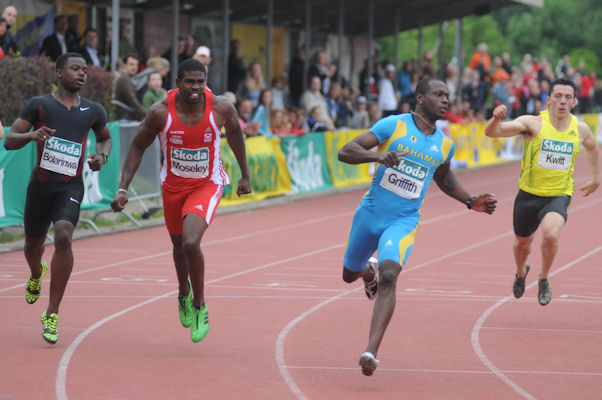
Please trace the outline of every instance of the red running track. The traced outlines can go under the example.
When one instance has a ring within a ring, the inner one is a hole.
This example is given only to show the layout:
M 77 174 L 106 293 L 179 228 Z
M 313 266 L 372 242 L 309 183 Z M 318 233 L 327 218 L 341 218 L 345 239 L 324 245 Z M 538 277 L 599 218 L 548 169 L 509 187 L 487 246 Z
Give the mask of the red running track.
M 366 300 L 360 283 L 346 284 L 341 279 L 341 262 L 351 217 L 363 193 L 355 192 L 218 217 L 203 241 L 211 332 L 201 344 L 191 343 L 188 330 L 181 327 L 177 316 L 176 281 L 168 235 L 163 227 L 74 241 L 76 265 L 60 311 L 58 343 L 53 346 L 43 342 L 39 317 L 47 304 L 48 280 L 44 282 L 41 298 L 32 306 L 24 301 L 24 284 L 29 275 L 22 252 L 0 254 L 0 349 L 0 399 L 334 399 L 599 399 L 602 392 L 602 225 L 601 221 L 602 189 L 585 199 L 579 193 L 574 199 L 551 278 L 553 300 L 546 308 L 538 305 L 536 280 L 540 265 L 539 234 L 535 239 L 526 294 L 517 301 L 510 292 L 514 275 L 511 214 L 519 168 L 517 163 L 460 174 L 460 179 L 471 193 L 493 191 L 500 201 L 495 216 L 473 213 L 432 187 L 425 203 L 415 248 L 399 280 L 397 308 L 379 352 L 380 366 L 372 377 L 364 377 L 356 363 L 366 344 L 373 303 Z M 577 165 L 577 187 L 591 176 L 584 156 Z M 44 259 L 50 259 L 53 249 L 49 245 Z

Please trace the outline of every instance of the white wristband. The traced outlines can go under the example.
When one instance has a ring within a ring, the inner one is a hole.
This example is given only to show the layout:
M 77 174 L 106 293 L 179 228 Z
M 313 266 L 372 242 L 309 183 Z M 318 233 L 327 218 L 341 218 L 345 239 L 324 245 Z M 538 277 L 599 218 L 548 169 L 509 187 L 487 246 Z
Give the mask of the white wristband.
M 122 188 L 118 188 L 117 191 L 117 193 L 122 193 L 127 194 L 127 190 Z

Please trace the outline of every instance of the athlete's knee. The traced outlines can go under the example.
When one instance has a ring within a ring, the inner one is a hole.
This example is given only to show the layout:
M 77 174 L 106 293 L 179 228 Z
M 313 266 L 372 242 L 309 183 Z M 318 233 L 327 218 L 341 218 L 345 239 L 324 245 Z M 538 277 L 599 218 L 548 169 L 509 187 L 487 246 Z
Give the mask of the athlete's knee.
M 401 266 L 397 263 L 393 261 L 389 260 L 385 260 L 380 263 L 380 269 L 379 290 L 381 288 L 390 286 L 395 287 L 399 274 L 401 270 Z
M 542 242 L 544 245 L 551 246 L 556 246 L 558 243 L 559 236 L 559 232 L 553 229 L 549 229 L 551 230 L 546 230 L 542 231 Z
M 342 278 L 345 283 L 352 283 L 357 280 L 360 275 L 360 271 L 353 271 L 344 267 L 343 268 Z
M 188 253 L 200 251 L 200 238 L 192 237 L 183 237 L 181 243 L 181 249 L 183 252 Z
M 64 230 L 55 231 L 54 240 L 54 246 L 57 251 L 69 251 L 71 248 L 72 238 L 70 232 Z

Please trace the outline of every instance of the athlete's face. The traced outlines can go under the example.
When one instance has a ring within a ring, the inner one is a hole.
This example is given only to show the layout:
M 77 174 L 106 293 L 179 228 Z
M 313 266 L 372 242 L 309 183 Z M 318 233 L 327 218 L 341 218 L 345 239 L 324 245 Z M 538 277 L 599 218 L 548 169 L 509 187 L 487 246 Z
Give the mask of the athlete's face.
M 428 91 L 424 96 L 423 107 L 427 113 L 441 119 L 445 116 L 449 103 L 449 92 L 446 86 L 442 81 L 435 80 L 430 82 Z
M 202 98 L 204 91 L 206 83 L 206 76 L 204 72 L 200 71 L 186 71 L 182 79 L 177 81 L 177 85 L 180 91 L 181 97 L 187 102 L 192 104 L 200 102 Z
M 57 77 L 58 79 L 66 89 L 75 91 L 81 89 L 87 81 L 87 65 L 84 59 L 79 57 L 73 57 L 68 59 L 62 69 L 57 70 Z
M 575 105 L 575 100 L 574 91 L 572 87 L 568 85 L 554 85 L 552 92 L 548 97 L 546 102 L 551 113 L 561 116 L 568 115 L 570 111 Z

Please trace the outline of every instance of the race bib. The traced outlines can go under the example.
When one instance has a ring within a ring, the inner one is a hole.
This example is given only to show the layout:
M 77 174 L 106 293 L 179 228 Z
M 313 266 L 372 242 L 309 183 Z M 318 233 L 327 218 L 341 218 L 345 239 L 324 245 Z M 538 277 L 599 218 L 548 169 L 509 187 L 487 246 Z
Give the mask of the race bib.
M 574 143 L 561 141 L 550 139 L 543 139 L 542 142 L 537 165 L 542 168 L 561 171 L 567 171 L 570 167 L 571 162 L 574 149 Z
M 40 162 L 40 167 L 50 171 L 69 176 L 75 176 L 77 172 L 82 151 L 82 147 L 81 143 L 72 142 L 58 137 L 53 136 L 46 140 L 44 146 Z
M 406 199 L 415 199 L 420 197 L 424 183 L 429 173 L 429 168 L 415 162 L 402 158 L 399 165 L 396 167 L 386 169 L 380 182 L 380 186 Z
M 209 172 L 209 149 L 207 148 L 194 149 L 176 148 L 171 148 L 171 170 L 174 175 L 185 178 L 204 178 L 208 176 Z

